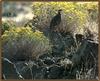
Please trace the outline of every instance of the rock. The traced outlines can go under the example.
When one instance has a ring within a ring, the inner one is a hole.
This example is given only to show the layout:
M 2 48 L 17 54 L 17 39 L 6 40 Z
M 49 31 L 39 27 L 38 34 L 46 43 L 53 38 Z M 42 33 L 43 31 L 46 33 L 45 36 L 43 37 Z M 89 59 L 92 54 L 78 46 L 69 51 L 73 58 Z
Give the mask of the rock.
M 77 51 L 76 54 L 73 55 L 72 59 L 74 64 L 75 62 L 78 63 L 78 62 L 81 62 L 81 58 L 83 58 L 84 60 L 87 61 L 85 60 L 87 57 L 90 58 L 91 57 L 92 60 L 92 62 L 95 57 L 96 59 L 98 59 L 98 44 L 95 43 L 92 43 L 93 42 L 87 41 L 87 40 L 84 40 L 79 48 Z M 91 54 L 92 53 L 92 54 Z M 92 56 L 93 55 L 93 56 Z M 91 56 L 92 56 L 92 57 Z M 94 57 L 94 58 L 93 57 Z M 77 59 L 77 60 L 76 60 Z
M 36 69 L 37 68 L 32 69 L 33 73 L 35 73 L 34 78 L 35 79 L 46 79 L 47 77 L 47 73 L 46 75 L 47 71 L 47 68 L 45 67 L 39 67 Z
M 50 37 L 50 42 L 51 42 L 53 46 L 52 47 L 52 55 L 55 56 L 62 56 L 63 55 L 64 47 L 64 43 L 62 39 L 62 37 L 59 32 L 56 32 L 52 31 L 51 35 L 52 33 L 52 40 Z
M 59 57 L 64 56 L 64 49 L 65 49 L 63 45 L 60 45 L 62 44 L 62 43 L 57 46 L 53 46 L 52 51 L 52 55 L 55 57 Z
M 34 79 L 38 70 L 39 67 L 37 63 L 34 63 L 32 67 L 31 68 L 27 68 L 29 69 L 25 72 L 27 72 L 26 75 L 26 76 L 29 75 L 30 79 Z M 28 75 L 28 73 L 29 73 L 29 74 Z
M 5 79 L 20 79 L 18 72 L 17 73 L 16 68 L 14 64 L 9 60 L 5 58 L 3 58 L 2 63 L 2 68 L 3 66 L 2 70 L 2 74 L 6 75 L 5 76 Z
M 52 55 L 50 54 L 44 54 L 40 56 L 39 59 L 43 59 L 42 60 L 49 57 L 52 58 Z
M 89 41 L 87 41 L 87 46 L 85 51 L 83 52 L 88 53 L 92 52 L 93 56 L 97 59 L 98 59 L 98 43 L 93 42 Z
M 25 79 L 33 79 L 36 74 L 38 66 L 34 61 L 32 61 L 32 65 L 29 65 L 28 62 L 22 62 L 24 61 L 16 63 L 17 68 L 20 73 L 23 77 Z
M 27 66 L 25 63 L 27 62 L 21 61 L 18 62 L 15 63 L 15 64 L 17 68 L 17 69 L 20 73 L 25 70 L 25 69 Z
M 22 75 L 24 78 L 25 79 L 32 79 L 31 71 L 28 67 L 28 69 L 22 73 Z
M 64 38 L 65 44 L 65 50 L 70 52 L 71 51 L 71 47 L 76 47 L 76 45 L 74 37 L 72 35 L 68 35 Z
M 84 40 L 81 45 L 77 51 L 73 56 L 72 59 L 71 59 L 74 65 L 73 68 L 77 67 L 76 66 L 80 67 L 76 69 L 81 70 L 82 67 L 87 67 L 85 68 L 90 69 L 94 67 L 95 67 L 95 72 L 96 74 L 95 79 L 97 75 L 98 77 L 98 44 L 93 42 L 87 41 L 89 40 Z
M 42 59 L 38 59 L 37 63 L 39 67 L 44 66 L 44 63 Z
M 50 66 L 48 78 L 51 79 L 61 79 L 63 76 L 64 68 L 60 66 L 55 65 L 51 67 Z
M 51 65 L 55 63 L 56 62 L 52 59 L 48 57 L 48 58 L 45 59 L 44 62 L 46 65 Z

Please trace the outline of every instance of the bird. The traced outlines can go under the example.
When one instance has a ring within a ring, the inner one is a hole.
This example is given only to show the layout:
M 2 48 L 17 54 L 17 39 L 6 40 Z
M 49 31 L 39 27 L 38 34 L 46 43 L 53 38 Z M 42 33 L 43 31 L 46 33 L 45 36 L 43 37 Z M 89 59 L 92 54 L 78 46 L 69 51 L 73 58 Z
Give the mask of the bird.
M 50 32 L 49 35 L 50 41 L 52 44 L 55 37 L 54 36 L 55 31 L 57 34 L 56 30 L 58 29 L 57 25 L 58 27 L 61 22 L 61 13 L 62 9 L 59 9 L 57 14 L 51 19 L 50 26 L 49 25 L 50 29 L 49 27 Z
M 59 9 L 57 14 L 53 17 L 50 23 L 50 30 L 54 30 L 56 25 L 57 27 L 61 22 L 61 13 L 62 9 Z

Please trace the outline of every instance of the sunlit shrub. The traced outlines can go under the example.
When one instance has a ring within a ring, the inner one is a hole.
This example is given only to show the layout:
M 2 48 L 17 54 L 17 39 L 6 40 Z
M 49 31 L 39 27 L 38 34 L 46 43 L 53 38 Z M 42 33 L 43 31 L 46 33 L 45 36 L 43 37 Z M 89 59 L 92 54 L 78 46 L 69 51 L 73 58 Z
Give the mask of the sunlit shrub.
M 93 15 L 94 18 L 97 19 L 98 6 L 97 3 L 91 3 L 93 2 L 82 4 L 80 3 L 82 2 L 48 2 L 50 3 L 46 2 L 33 2 L 32 9 L 33 7 L 33 12 L 38 18 L 38 27 L 43 27 L 41 28 L 48 27 L 50 26 L 50 22 L 52 18 L 57 12 L 57 10 L 61 9 L 63 10 L 62 17 L 62 21 L 61 25 L 59 29 L 60 31 L 69 32 L 73 32 L 71 33 L 76 32 L 81 32 L 81 30 L 84 26 L 83 27 L 84 23 L 86 23 L 90 16 Z M 88 11 L 90 8 L 96 12 L 94 15 L 94 12 L 88 13 Z
M 25 59 L 23 60 L 33 58 L 37 58 L 42 54 L 49 52 L 51 49 L 50 44 L 49 46 L 49 41 L 43 34 L 43 33 L 37 30 L 35 32 L 31 31 L 33 30 L 29 27 L 24 28 L 26 27 L 18 27 L 14 28 L 10 28 L 9 31 L 5 31 L 1 38 L 2 38 L 3 54 L 3 56 L 8 58 L 12 60 L 21 59 Z
M 98 36 L 98 23 L 94 22 L 87 22 L 85 25 L 84 31 L 83 35 L 84 33 L 85 38 L 93 40 L 96 42 L 99 42 L 98 39 L 99 41 Z
M 2 22 L 2 28 L 1 26 L 2 35 L 7 29 L 8 31 L 10 27 L 15 27 L 14 23 L 10 21 L 11 22 L 7 21 L 6 22 Z

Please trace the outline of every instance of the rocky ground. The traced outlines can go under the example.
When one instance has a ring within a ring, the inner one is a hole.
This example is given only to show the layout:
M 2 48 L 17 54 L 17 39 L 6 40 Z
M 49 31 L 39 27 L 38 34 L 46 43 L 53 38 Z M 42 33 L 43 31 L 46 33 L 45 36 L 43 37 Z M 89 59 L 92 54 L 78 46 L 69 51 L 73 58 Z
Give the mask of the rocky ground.
M 66 34 L 56 33 L 58 32 L 53 32 L 52 35 L 53 36 L 51 41 L 53 45 L 52 50 L 53 48 L 52 53 L 48 54 L 44 54 L 37 59 L 33 59 L 28 61 L 23 61 L 17 60 L 19 61 L 12 62 L 8 59 L 4 57 L 2 59 L 2 66 L 3 64 L 2 72 L 3 76 L 1 77 L 4 79 L 97 79 L 98 75 L 98 66 L 97 68 L 98 62 L 98 43 L 96 43 L 93 41 L 86 39 L 82 39 L 82 41 L 76 41 L 76 40 L 72 35 L 67 33 Z M 44 31 L 44 33 L 47 37 L 51 34 L 49 34 L 49 30 L 47 31 L 48 30 Z

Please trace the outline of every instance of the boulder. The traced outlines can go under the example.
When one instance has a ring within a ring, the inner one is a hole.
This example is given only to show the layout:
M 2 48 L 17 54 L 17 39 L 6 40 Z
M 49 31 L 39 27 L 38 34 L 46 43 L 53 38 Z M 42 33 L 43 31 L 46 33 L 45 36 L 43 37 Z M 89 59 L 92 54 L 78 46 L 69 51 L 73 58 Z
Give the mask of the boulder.
M 44 63 L 47 65 L 53 65 L 55 62 L 53 59 L 48 57 L 49 58 L 44 59 Z
M 3 78 L 8 79 L 21 79 L 21 77 L 19 77 L 19 72 L 17 70 L 15 65 L 9 60 L 5 58 L 3 58 L 2 61 L 2 73 L 5 77 Z
M 49 68 L 49 72 L 48 79 L 61 79 L 63 76 L 64 68 L 60 66 L 55 65 Z

